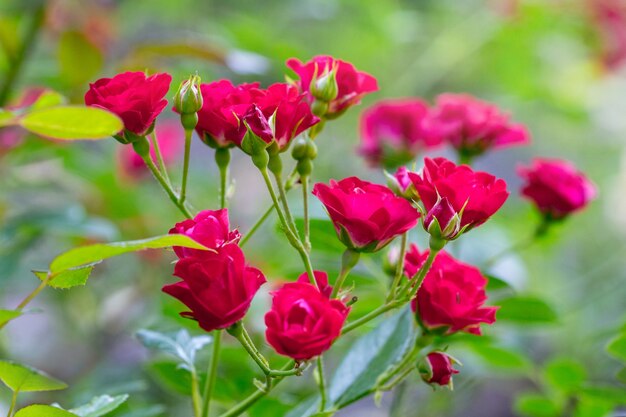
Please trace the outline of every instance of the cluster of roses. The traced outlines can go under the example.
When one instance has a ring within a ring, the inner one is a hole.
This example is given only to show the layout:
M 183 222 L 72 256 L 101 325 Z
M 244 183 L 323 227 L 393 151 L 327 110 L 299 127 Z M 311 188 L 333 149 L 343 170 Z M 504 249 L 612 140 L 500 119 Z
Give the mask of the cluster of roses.
M 477 268 L 461 262 L 442 250 L 447 242 L 486 222 L 504 203 L 508 196 L 504 180 L 443 158 L 426 158 L 421 173 L 400 167 L 387 187 L 353 177 L 314 185 L 313 194 L 323 203 L 346 250 L 340 276 L 331 288 L 326 272 L 309 269 L 296 281 L 274 290 L 272 307 L 265 317 L 267 342 L 279 353 L 303 362 L 324 353 L 341 333 L 350 310 L 342 289 L 343 280 L 361 253 L 379 252 L 398 236 L 405 235 L 421 221 L 430 236 L 430 250 L 420 251 L 414 243 L 402 253 L 390 291 L 391 300 L 411 301 L 419 324 L 428 333 L 448 334 L 463 331 L 480 335 L 480 324 L 495 322 L 496 307 L 486 307 L 486 279 Z M 312 140 L 326 122 L 339 116 L 366 94 L 377 90 L 376 80 L 347 63 L 324 55 L 304 64 L 292 58 L 287 64 L 300 78 L 295 82 L 274 84 L 263 90 L 258 83 L 234 85 L 227 79 L 202 85 L 192 79 L 180 87 L 174 105 L 186 130 L 195 129 L 203 142 L 220 152 L 235 146 L 251 156 L 256 167 L 267 169 L 268 161 L 288 149 L 296 137 L 305 141 L 291 147 L 302 180 L 310 175 L 311 166 L 301 162 L 315 158 L 316 150 Z M 362 126 L 364 143 L 360 151 L 375 165 L 396 166 L 414 159 L 418 151 L 446 142 L 452 144 L 464 160 L 507 144 L 528 142 L 528 135 L 523 127 L 512 124 L 496 107 L 467 96 L 442 95 L 433 110 L 419 100 L 384 101 L 364 112 Z M 205 211 L 176 225 L 170 232 L 185 234 L 209 249 L 205 250 L 174 248 L 178 257 L 174 274 L 183 281 L 163 287 L 165 292 L 181 300 L 190 310 L 182 315 L 195 319 L 204 330 L 233 329 L 244 317 L 257 290 L 267 281 L 261 271 L 247 265 L 239 244 L 239 232 L 230 229 L 227 210 Z M 166 74 L 125 73 L 93 83 L 85 98 L 86 103 L 110 110 L 122 119 L 126 129 L 115 137 L 120 143 L 132 143 L 134 149 L 145 157 L 147 151 L 138 145 L 153 128 L 155 119 L 166 106 L 165 96 L 172 78 Z M 567 162 L 542 160 L 520 171 L 527 181 L 522 193 L 533 201 L 548 220 L 560 218 L 583 207 L 594 195 L 593 185 Z M 427 355 L 424 377 L 428 382 L 447 384 L 453 371 L 450 357 L 439 351 Z M 275 210 L 281 215 L 280 205 L 275 201 Z

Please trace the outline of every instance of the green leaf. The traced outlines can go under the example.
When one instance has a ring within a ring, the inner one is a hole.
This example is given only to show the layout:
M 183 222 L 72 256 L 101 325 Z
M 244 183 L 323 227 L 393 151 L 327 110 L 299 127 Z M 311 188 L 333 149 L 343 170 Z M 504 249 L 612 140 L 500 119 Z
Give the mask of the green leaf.
M 374 329 L 357 340 L 338 366 L 329 385 L 328 391 L 329 403 L 336 408 L 341 408 L 369 394 L 375 386 L 379 376 L 391 366 L 397 363 L 414 342 L 415 334 L 412 312 L 408 308 L 385 320 Z M 287 417 L 310 417 L 317 412 L 319 398 L 314 398 L 304 403 L 290 412 Z
M 617 372 L 616 377 L 621 383 L 626 384 L 626 367 L 623 368 Z
M 56 257 L 50 265 L 50 271 L 54 273 L 96 262 L 115 256 L 145 249 L 154 249 L 178 246 L 199 249 L 208 249 L 186 236 L 178 234 L 172 235 L 164 235 L 140 240 L 108 243 L 104 244 L 97 244 L 75 248 Z
M 0 380 L 8 387 L 15 392 L 48 391 L 64 389 L 68 387 L 65 383 L 50 376 L 43 372 L 27 366 L 22 365 L 9 361 L 0 360 Z
M 0 309 L 0 327 L 4 326 L 5 324 L 14 319 L 22 315 L 22 312 L 13 310 L 6 310 Z
M 601 401 L 609 401 L 617 405 L 626 405 L 626 396 L 623 387 L 619 387 L 608 385 L 589 385 L 582 388 L 580 392 L 593 399 Z
M 192 392 L 191 389 L 192 382 L 190 373 L 187 370 L 181 369 L 178 362 L 161 360 L 151 362 L 147 367 L 148 372 L 152 375 L 157 382 L 169 391 L 173 391 L 185 395 L 190 396 Z
M 179 358 L 182 362 L 185 369 L 190 370 L 194 369 L 195 355 L 198 350 L 211 342 L 212 338 L 206 335 L 191 337 L 189 333 L 185 330 L 181 330 L 174 334 L 166 334 L 154 331 L 142 329 L 137 332 L 137 336 L 144 346 L 164 352 Z
M 105 395 L 95 397 L 88 403 L 82 406 L 68 410 L 72 413 L 80 417 L 99 417 L 108 414 L 116 409 L 128 399 L 128 395 L 125 394 L 112 397 L 113 396 Z
M 98 262 L 84 266 L 70 269 L 61 272 L 48 281 L 48 286 L 59 289 L 67 289 L 72 287 L 85 285 L 94 267 Z M 48 277 L 49 271 L 32 271 L 42 282 Z
M 67 103 L 67 100 L 64 96 L 57 92 L 52 90 L 45 90 L 29 108 L 32 111 L 37 110 L 63 105 Z
M 342 253 L 346 249 L 345 247 L 338 238 L 332 222 L 326 219 L 318 219 L 314 218 L 309 220 L 310 228 L 310 239 L 312 248 L 317 251 L 332 253 Z M 297 229 L 302 237 L 304 234 L 304 220 L 301 218 L 296 218 L 295 221 Z
M 583 366 L 579 363 L 571 359 L 565 358 L 555 358 L 548 363 L 545 367 L 545 375 L 548 382 L 556 388 L 566 392 L 571 392 L 580 387 L 586 378 L 586 372 Z
M 472 351 L 476 353 L 486 364 L 496 368 L 505 369 L 511 371 L 522 371 L 530 369 L 530 362 L 526 357 L 519 353 L 509 349 L 488 345 L 470 344 Z
M 109 111 L 94 107 L 78 106 L 56 106 L 33 111 L 20 118 L 19 125 L 33 133 L 46 137 L 64 140 L 91 139 L 102 139 L 110 137 L 123 129 L 123 123 L 118 117 Z
M 489 291 L 495 291 L 507 289 L 508 291 L 513 289 L 509 283 L 502 279 L 492 275 L 488 274 L 484 274 L 482 275 L 488 279 L 486 290 Z
M 626 333 L 622 333 L 614 338 L 607 344 L 606 349 L 609 354 L 615 358 L 625 363 L 626 363 Z
M 559 406 L 549 398 L 536 394 L 523 394 L 518 397 L 514 405 L 515 411 L 521 415 L 531 417 L 556 417 L 560 415 L 561 411 Z
M 103 57 L 100 51 L 83 33 L 76 31 L 66 31 L 60 36 L 58 51 L 58 59 L 62 78 L 67 81 L 72 85 L 77 85 L 84 84 L 98 74 L 103 65 Z
M 3 127 L 11 125 L 15 123 L 15 117 L 13 113 L 7 110 L 1 109 L 0 110 L 0 127 Z
M 13 417 L 77 417 L 77 415 L 63 409 L 47 405 L 36 404 L 20 409 Z
M 530 296 L 516 296 L 500 300 L 496 304 L 501 307 L 497 313 L 497 318 L 498 322 L 505 321 L 528 324 L 545 324 L 557 322 L 557 314 L 546 302 L 538 298 Z

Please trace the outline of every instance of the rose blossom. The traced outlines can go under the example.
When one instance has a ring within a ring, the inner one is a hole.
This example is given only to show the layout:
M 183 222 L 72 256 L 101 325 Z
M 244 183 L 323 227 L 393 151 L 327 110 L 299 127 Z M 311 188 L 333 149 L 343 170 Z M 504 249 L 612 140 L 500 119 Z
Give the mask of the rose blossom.
M 535 203 L 538 209 L 546 216 L 553 219 L 563 218 L 573 212 L 583 209 L 596 195 L 596 189 L 593 183 L 585 177 L 583 173 L 579 172 L 573 164 L 567 161 L 552 159 L 535 159 L 529 167 L 520 167 L 517 172 L 526 181 L 521 191 L 523 196 Z
M 459 371 L 454 369 L 453 364 L 457 362 L 444 352 L 439 351 L 435 351 L 430 353 L 419 363 L 418 368 L 421 376 L 424 381 L 429 384 L 436 384 L 442 386 L 452 386 L 452 376 L 459 373 Z
M 495 322 L 495 314 L 498 307 L 484 307 L 483 305 L 487 298 L 485 290 L 487 280 L 481 273 L 479 269 L 456 260 L 443 250 L 438 253 L 419 290 L 416 297 L 412 303 L 412 308 L 417 315 L 424 328 L 431 330 L 444 329 L 447 335 L 460 331 L 481 335 L 480 327 L 481 323 L 491 324 Z M 412 244 L 406 254 L 404 269 L 405 275 L 410 278 L 416 275 L 428 256 L 429 251 L 420 252 L 416 245 Z
M 84 98 L 86 105 L 99 107 L 109 110 L 122 119 L 125 129 L 138 135 L 144 135 L 152 125 L 156 118 L 169 102 L 164 98 L 168 91 L 172 78 L 169 74 L 161 73 L 149 76 L 142 72 L 126 72 L 117 75 L 112 78 L 102 78 L 91 84 Z
M 317 82 L 334 70 L 337 87 L 336 96 L 328 102 L 328 108 L 324 116 L 328 118 L 333 118 L 340 115 L 351 106 L 359 104 L 361 99 L 364 95 L 378 90 L 377 82 L 375 78 L 366 73 L 358 71 L 352 64 L 329 56 L 316 56 L 310 61 L 303 63 L 297 59 L 293 58 L 289 59 L 286 64 L 291 69 L 298 75 L 299 79 L 296 83 L 301 91 L 308 93 L 310 101 L 314 100 L 314 94 Z
M 166 166 L 172 164 L 179 156 L 183 150 L 182 145 L 184 142 L 184 132 L 179 122 L 169 119 L 155 123 L 155 132 L 161 155 Z M 132 147 L 123 146 L 117 148 L 117 158 L 119 167 L 123 176 L 132 179 L 139 179 L 150 174 L 150 172 L 141 156 L 136 153 Z M 157 157 L 154 149 L 151 145 L 150 151 L 151 159 L 157 164 Z
M 338 181 L 331 180 L 329 185 L 321 183 L 315 184 L 313 193 L 324 205 L 334 225 L 339 238 L 347 247 L 358 251 L 373 252 L 381 249 L 397 236 L 404 233 L 416 225 L 420 214 L 406 199 L 397 196 L 387 187 L 361 180 L 356 177 L 351 177 Z
M 237 245 L 231 243 L 223 246 L 216 252 L 206 251 L 196 256 L 182 258 L 176 263 L 174 275 L 182 279 L 182 281 L 162 287 L 164 292 L 178 299 L 186 305 L 191 311 L 181 313 L 181 316 L 191 318 L 197 321 L 202 329 L 210 331 L 229 327 L 244 317 L 253 298 L 261 285 L 265 283 L 266 279 L 260 270 L 246 265 L 243 253 Z
M 372 166 L 382 166 L 388 168 L 393 168 L 413 160 L 420 151 L 441 145 L 441 139 L 428 131 L 428 120 L 429 110 L 427 104 L 417 99 L 397 99 L 381 101 L 364 111 L 360 119 L 361 145 L 359 151 Z
M 427 213 L 434 209 L 433 214 L 425 216 L 430 219 L 434 216 L 442 227 L 449 222 L 449 208 L 453 209 L 460 217 L 460 231 L 468 230 L 482 224 L 502 206 L 507 198 L 506 184 L 503 180 L 485 172 L 475 171 L 467 165 L 458 166 L 444 158 L 426 159 L 421 175 L 410 171 L 409 176 L 414 185 Z M 445 210 L 440 211 L 442 198 L 447 200 Z M 443 213 L 447 218 L 438 218 Z M 424 225 L 427 231 L 430 223 Z
M 431 124 L 430 128 L 442 139 L 450 144 L 462 155 L 471 156 L 479 155 L 491 148 L 500 148 L 505 146 L 527 144 L 530 140 L 528 132 L 522 125 L 510 123 L 508 115 L 502 112 L 494 105 L 465 94 L 443 94 L 437 97 L 436 105 L 432 111 Z
M 198 114 L 198 122 L 196 126 L 196 130 L 200 138 L 212 147 L 229 147 L 234 145 L 239 146 L 246 132 L 246 128 L 241 119 L 255 101 L 264 95 L 258 83 L 246 84 L 235 86 L 228 80 L 222 80 L 202 85 L 200 87 L 203 100 L 203 104 Z
M 240 238 L 240 234 L 237 229 L 231 230 L 229 224 L 228 209 L 221 209 L 219 210 L 205 210 L 200 212 L 192 219 L 187 219 L 176 224 L 169 232 L 171 234 L 184 234 L 199 243 L 211 249 L 216 249 L 231 243 L 237 244 Z M 178 247 L 173 247 L 174 251 L 180 259 L 193 256 L 198 256 L 202 255 L 207 251 L 197 249 Z
M 315 279 L 320 290 L 311 284 L 306 273 L 302 274 L 296 282 L 285 284 L 276 291 L 271 292 L 273 298 L 271 310 L 265 315 L 266 331 L 266 338 L 268 342 L 278 353 L 292 358 L 299 361 L 310 359 L 321 354 L 329 349 L 335 339 L 341 334 L 341 330 L 350 310 L 343 302 L 337 299 L 329 299 L 332 289 L 328 284 L 328 278 L 326 273 L 321 271 L 314 271 Z

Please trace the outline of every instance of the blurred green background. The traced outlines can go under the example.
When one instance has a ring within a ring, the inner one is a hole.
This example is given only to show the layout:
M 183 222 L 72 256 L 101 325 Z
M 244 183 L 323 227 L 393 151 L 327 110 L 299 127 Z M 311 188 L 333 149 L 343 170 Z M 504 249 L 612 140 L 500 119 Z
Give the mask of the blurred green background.
M 626 216 L 626 2 L 615 0 L 396 0 L 230 0 L 35 1 L 3 0 L 0 4 L 0 73 L 4 75 L 37 14 L 44 12 L 40 32 L 9 93 L 9 105 L 29 87 L 50 87 L 80 104 L 90 81 L 126 70 L 168 71 L 174 78 L 171 97 L 178 83 L 196 71 L 205 82 L 229 77 L 234 83 L 259 81 L 264 85 L 284 80 L 286 58 L 306 59 L 322 53 L 346 60 L 377 78 L 381 89 L 327 127 L 319 139 L 314 182 L 354 175 L 384 183 L 382 172 L 370 170 L 356 154 L 359 112 L 382 98 L 416 96 L 431 100 L 441 92 L 466 92 L 496 103 L 530 128 L 533 140 L 531 146 L 492 152 L 478 159 L 475 166 L 508 180 L 512 196 L 493 220 L 456 242 L 450 250 L 465 261 L 479 265 L 494 254 L 531 234 L 538 220 L 530 205 L 519 198 L 515 166 L 537 156 L 570 159 L 599 186 L 599 198 L 585 212 L 575 215 L 539 243 L 492 266 L 488 272 L 512 284 L 505 291 L 541 298 L 555 315 L 533 324 L 526 320 L 501 320 L 485 331 L 484 341 L 455 341 L 449 351 L 466 365 L 455 379 L 455 392 L 430 390 L 414 374 L 396 395 L 386 393 L 379 408 L 368 398 L 341 412 L 340 416 L 598 416 L 608 416 L 626 392 L 614 375 L 624 366 L 606 354 L 604 347 L 626 321 Z M 179 304 L 160 293 L 160 286 L 171 281 L 173 254 L 155 251 L 113 259 L 97 267 L 87 286 L 67 291 L 46 290 L 34 303 L 32 313 L 11 323 L 0 336 L 0 356 L 39 367 L 71 384 L 68 391 L 22 398 L 24 402 L 57 401 L 68 408 L 97 394 L 129 392 L 132 398 L 113 415 L 127 417 L 189 415 L 186 374 L 165 357 L 152 356 L 133 336 L 139 328 L 174 330 L 183 325 L 198 334 L 194 324 L 178 318 Z M 150 177 L 131 179 L 120 173 L 119 144 L 112 139 L 93 143 L 63 143 L 27 136 L 11 142 L 0 130 L 0 306 L 12 307 L 37 284 L 31 269 L 42 269 L 61 251 L 86 242 L 135 239 L 165 233 L 181 216 Z M 234 193 L 231 200 L 231 220 L 244 234 L 270 202 L 262 182 L 246 156 L 236 154 L 232 166 Z M 294 251 L 277 235 L 273 218 L 246 248 L 247 257 L 273 281 L 291 279 L 303 272 Z M 196 209 L 218 208 L 218 176 L 211 149 L 194 141 L 188 196 Z M 251 361 L 242 362 L 238 346 L 228 338 L 217 396 L 226 405 L 248 394 L 256 370 Z M 357 317 L 380 303 L 386 278 L 380 274 L 381 256 L 369 256 L 354 273 L 359 299 L 352 313 Z M 254 417 L 283 415 L 315 388 L 310 374 L 281 389 L 249 411 Z M 264 353 L 262 317 L 268 306 L 269 284 L 255 301 L 247 321 Z M 338 251 L 330 245 L 314 249 L 314 264 L 332 274 L 338 270 Z M 563 364 L 585 385 L 564 386 L 553 369 Z M 330 370 L 353 338 L 340 341 L 327 356 Z M 0 416 L 8 406 L 9 392 L 0 390 Z M 313 199 L 313 217 L 326 218 L 320 205 Z M 180 164 L 174 164 L 170 173 L 176 183 L 180 180 Z M 424 242 L 423 232 L 417 230 L 413 240 Z M 298 194 L 292 197 L 297 212 L 301 206 Z M 169 108 L 161 118 L 176 118 Z M 494 291 L 493 301 L 504 294 Z

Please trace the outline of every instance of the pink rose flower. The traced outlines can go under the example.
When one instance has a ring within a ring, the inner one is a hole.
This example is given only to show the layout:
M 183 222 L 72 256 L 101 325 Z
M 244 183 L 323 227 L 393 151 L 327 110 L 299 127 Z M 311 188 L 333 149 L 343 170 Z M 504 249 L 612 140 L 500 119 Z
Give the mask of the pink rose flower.
M 231 243 L 237 244 L 241 236 L 237 229 L 230 230 L 228 212 L 227 208 L 218 210 L 205 210 L 200 212 L 192 219 L 187 219 L 176 224 L 169 232 L 171 234 L 184 234 L 199 243 L 211 249 L 217 249 Z M 174 247 L 175 254 L 181 259 L 188 257 L 199 256 L 203 255 L 207 251 L 196 249 L 178 247 Z

